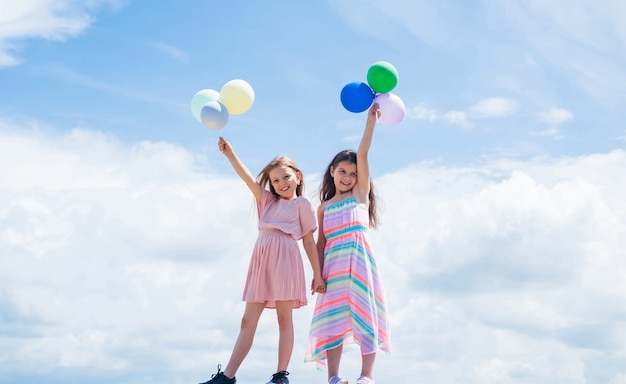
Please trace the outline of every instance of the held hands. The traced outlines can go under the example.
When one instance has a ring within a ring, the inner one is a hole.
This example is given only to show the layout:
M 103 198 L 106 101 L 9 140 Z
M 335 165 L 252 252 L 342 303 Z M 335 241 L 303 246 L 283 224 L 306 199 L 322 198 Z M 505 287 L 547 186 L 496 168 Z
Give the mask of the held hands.
M 311 293 L 312 295 L 316 293 L 325 293 L 326 291 L 326 285 L 324 281 L 321 276 L 315 276 L 313 280 L 311 286 Z

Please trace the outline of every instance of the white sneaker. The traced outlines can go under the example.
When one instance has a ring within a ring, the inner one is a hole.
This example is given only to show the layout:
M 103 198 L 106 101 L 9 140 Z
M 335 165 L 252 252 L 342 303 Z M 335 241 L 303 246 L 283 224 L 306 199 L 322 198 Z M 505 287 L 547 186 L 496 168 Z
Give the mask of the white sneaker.
M 365 376 L 361 376 L 356 380 L 355 384 L 375 384 L 373 379 L 368 378 L 370 377 Z
M 337 376 L 332 376 L 329 380 L 328 384 L 348 384 L 348 380 L 343 378 L 335 377 Z

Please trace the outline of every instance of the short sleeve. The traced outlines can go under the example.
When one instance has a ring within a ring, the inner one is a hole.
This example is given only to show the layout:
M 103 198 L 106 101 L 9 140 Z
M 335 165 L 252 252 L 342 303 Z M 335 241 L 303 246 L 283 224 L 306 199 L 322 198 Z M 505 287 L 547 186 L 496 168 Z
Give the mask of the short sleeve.
M 300 196 L 298 203 L 298 213 L 300 221 L 300 234 L 298 234 L 297 238 L 300 239 L 310 232 L 317 230 L 317 221 L 314 209 L 312 205 L 309 200 L 304 197 Z
M 260 218 L 262 214 L 268 206 L 272 201 L 276 200 L 275 196 L 269 191 L 265 190 L 267 189 L 262 188 L 261 191 L 262 191 L 261 196 L 261 200 L 256 202 L 257 210 L 258 217 Z

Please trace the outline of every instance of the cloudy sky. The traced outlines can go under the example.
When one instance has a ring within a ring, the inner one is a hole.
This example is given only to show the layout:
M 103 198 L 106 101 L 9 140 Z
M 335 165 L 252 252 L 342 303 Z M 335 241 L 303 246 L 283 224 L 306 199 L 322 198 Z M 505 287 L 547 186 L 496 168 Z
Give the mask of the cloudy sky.
M 395 92 L 407 106 L 406 118 L 396 126 L 378 126 L 369 159 L 382 204 L 382 226 L 372 235 L 388 293 L 394 352 L 378 356 L 375 375 L 380 383 L 626 383 L 626 23 L 626 3 L 619 1 L 550 0 L 481 2 L 403 0 L 265 1 L 0 0 L 0 383 L 195 383 L 207 380 L 220 362 L 225 366 L 236 336 L 243 307 L 240 297 L 257 227 L 252 197 L 217 149 L 217 136 L 225 135 L 254 174 L 275 155 L 288 154 L 304 169 L 308 196 L 316 206 L 320 174 L 337 150 L 357 147 L 366 115 L 347 112 L 338 100 L 341 88 L 349 82 L 365 81 L 368 68 L 381 59 L 394 64 L 400 74 Z M 244 79 L 255 89 L 255 104 L 245 114 L 233 115 L 222 131 L 209 131 L 190 114 L 190 98 L 200 89 L 218 89 L 231 79 Z M 237 375 L 240 383 L 263 383 L 275 369 L 277 336 L 275 313 L 264 313 L 252 351 Z M 309 306 L 295 311 L 296 344 L 290 368 L 293 383 L 324 383 L 326 374 L 303 362 L 313 297 Z M 353 382 L 358 374 L 360 358 L 354 349 L 345 354 L 341 373 Z

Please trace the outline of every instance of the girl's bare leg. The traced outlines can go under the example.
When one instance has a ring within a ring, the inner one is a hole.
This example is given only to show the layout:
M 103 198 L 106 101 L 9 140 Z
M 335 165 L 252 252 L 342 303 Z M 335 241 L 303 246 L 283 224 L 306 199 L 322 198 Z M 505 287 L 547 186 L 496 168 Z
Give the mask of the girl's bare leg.
M 327 350 L 328 375 L 329 380 L 332 376 L 339 377 L 338 371 L 339 369 L 342 353 L 343 347 L 343 343 L 337 347 L 332 349 Z
M 362 355 L 362 363 L 361 374 L 362 376 L 366 376 L 371 379 L 373 379 L 373 370 L 375 359 L 376 353 L 369 353 L 371 354 Z
M 293 306 L 293 301 L 276 301 L 276 308 L 279 330 L 278 362 L 278 364 L 276 372 L 287 371 L 288 366 L 291 358 L 294 344 L 294 329 L 292 316 Z
M 241 322 L 240 332 L 227 365 L 224 371 L 224 375 L 229 378 L 233 378 L 235 375 L 241 364 L 249 352 L 251 348 L 259 319 L 265 307 L 265 303 L 253 303 L 247 302 Z

